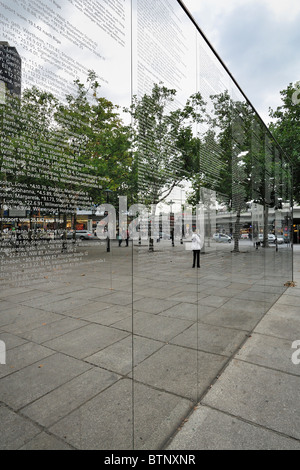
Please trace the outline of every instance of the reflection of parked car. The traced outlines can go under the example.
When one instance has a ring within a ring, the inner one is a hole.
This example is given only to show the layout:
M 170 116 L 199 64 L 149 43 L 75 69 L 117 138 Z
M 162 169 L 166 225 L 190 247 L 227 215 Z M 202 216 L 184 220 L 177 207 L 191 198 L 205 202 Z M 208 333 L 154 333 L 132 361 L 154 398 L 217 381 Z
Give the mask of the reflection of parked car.
M 231 243 L 231 237 L 226 234 L 216 233 L 213 235 L 213 239 L 217 242 L 224 242 Z
M 85 240 L 94 238 L 93 237 L 93 233 L 89 231 L 85 230 L 76 230 L 76 239 Z M 73 231 L 69 231 L 67 234 L 67 239 L 73 239 L 73 235 L 74 233 Z M 62 233 L 61 238 L 64 238 L 64 236 Z
M 54 239 L 55 237 L 54 231 L 43 231 L 45 232 L 41 232 L 39 236 L 40 239 L 49 241 Z
M 277 236 L 277 243 L 279 244 L 283 244 L 284 243 L 284 239 L 283 236 L 279 235 L 281 236 Z
M 171 237 L 170 233 L 168 233 L 160 231 L 159 234 L 159 238 L 166 240 L 171 238 Z
M 268 241 L 271 243 L 275 243 L 276 239 L 276 238 L 274 234 L 268 234 Z
M 275 243 L 276 238 L 274 234 L 268 234 L 268 242 L 271 243 Z M 263 234 L 259 234 L 259 236 L 258 237 L 260 242 L 263 242 L 264 237 Z

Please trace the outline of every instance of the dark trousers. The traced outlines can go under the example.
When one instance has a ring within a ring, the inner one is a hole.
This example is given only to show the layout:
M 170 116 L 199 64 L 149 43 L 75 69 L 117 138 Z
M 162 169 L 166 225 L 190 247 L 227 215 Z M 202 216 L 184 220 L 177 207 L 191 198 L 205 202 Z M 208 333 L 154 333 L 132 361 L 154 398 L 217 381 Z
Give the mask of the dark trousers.
M 200 250 L 193 250 L 193 267 L 195 267 L 196 260 L 197 258 L 197 267 L 200 267 Z

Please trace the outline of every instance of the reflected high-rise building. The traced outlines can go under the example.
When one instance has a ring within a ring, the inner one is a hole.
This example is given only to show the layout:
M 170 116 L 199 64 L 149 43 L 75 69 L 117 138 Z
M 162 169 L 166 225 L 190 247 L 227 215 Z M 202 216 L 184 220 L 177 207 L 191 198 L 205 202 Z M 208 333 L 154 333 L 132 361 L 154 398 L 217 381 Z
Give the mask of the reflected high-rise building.
M 22 67 L 22 60 L 15 47 L 11 47 L 9 43 L 1 41 L 0 44 L 0 83 L 2 91 L 8 91 L 12 95 L 18 98 L 22 97 L 21 96 Z

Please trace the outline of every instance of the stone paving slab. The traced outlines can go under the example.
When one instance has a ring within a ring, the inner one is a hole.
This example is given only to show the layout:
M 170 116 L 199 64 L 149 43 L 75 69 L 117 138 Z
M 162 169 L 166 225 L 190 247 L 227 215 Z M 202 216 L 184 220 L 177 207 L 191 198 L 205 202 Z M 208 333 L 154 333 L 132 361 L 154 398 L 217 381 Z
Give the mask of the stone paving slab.
M 83 317 L 88 321 L 93 323 L 97 323 L 105 326 L 109 326 L 119 321 L 127 318 L 132 316 L 132 305 L 125 305 L 127 306 L 119 305 L 114 305 L 106 304 L 109 305 L 105 309 L 101 309 L 101 310 L 94 313 L 88 314 L 88 313 Z
M 213 311 L 206 314 L 201 315 L 202 321 L 212 325 L 238 329 L 243 330 L 251 331 L 260 319 L 262 318 L 265 307 L 262 302 L 258 302 L 258 310 L 255 310 L 255 306 L 256 302 L 252 301 L 253 306 L 251 306 L 251 309 L 247 308 L 247 304 L 241 303 L 238 304 L 236 300 L 231 304 L 227 303 L 221 307 L 213 310 Z M 200 314 L 202 308 L 200 306 Z
M 280 280 L 265 281 L 261 286 L 254 284 L 247 292 L 260 292 L 270 294 L 283 294 L 261 319 L 252 333 L 247 339 L 213 385 L 203 397 L 199 406 L 165 448 L 169 450 L 178 449 L 186 450 L 205 449 L 276 449 L 298 450 L 300 445 L 300 414 L 299 410 L 300 388 L 300 368 L 292 362 L 292 342 L 298 339 L 297 334 L 300 330 L 300 311 L 299 304 L 295 299 L 299 298 L 300 292 L 299 284 L 300 279 L 299 272 L 300 254 L 298 250 L 294 260 L 296 287 L 291 287 L 283 292 L 283 287 L 275 287 Z
M 59 337 L 44 343 L 44 346 L 51 348 L 53 350 L 58 351 L 78 359 L 82 359 L 89 356 L 126 337 L 128 333 L 101 325 L 97 324 L 91 324 L 91 323 L 78 329 L 69 332 Z
M 45 311 L 40 309 L 23 306 L 19 305 L 15 305 L 15 307 L 9 310 L 7 310 L 1 313 L 0 326 L 3 331 L 17 335 L 21 335 L 26 332 L 37 327 L 39 327 L 46 323 L 49 324 L 60 320 L 64 318 L 62 315 Z
M 25 368 L 1 379 L 1 401 L 15 410 L 20 409 L 75 377 L 93 367 L 85 363 L 61 354 L 54 354 Z
M 202 323 L 195 324 L 171 340 L 170 343 L 190 348 L 221 355 L 230 356 L 235 352 L 246 336 L 248 336 L 246 332 Z
M 52 436 L 45 432 L 42 432 L 37 436 L 30 440 L 24 445 L 19 448 L 19 450 L 39 450 L 37 451 L 45 450 L 50 451 L 73 450 L 73 448 L 65 443 L 61 440 L 53 436 Z
M 254 401 L 247 400 L 254 419 L 246 417 L 246 405 L 241 417 L 234 408 L 231 419 L 236 423 L 230 429 L 232 446 L 239 446 L 237 438 L 240 432 L 242 446 L 246 446 L 246 432 L 249 432 L 249 443 L 259 447 L 259 438 L 267 447 L 290 446 L 298 441 L 286 434 L 284 423 L 290 419 L 292 399 L 279 402 L 287 405 L 287 415 L 280 424 L 275 418 L 275 404 L 284 392 L 283 381 L 286 375 L 289 393 L 300 376 L 289 363 L 286 367 L 287 352 L 292 353 L 289 342 L 298 330 L 299 310 L 294 300 L 275 305 L 268 311 L 275 296 L 283 293 L 282 278 L 265 282 L 264 273 L 257 276 L 256 254 L 252 254 L 250 267 L 245 254 L 233 258 L 230 252 L 203 256 L 200 270 L 191 270 L 190 259 L 177 247 L 150 254 L 146 251 L 132 260 L 130 251 L 123 248 L 107 255 L 104 249 L 102 255 L 106 263 L 84 263 L 70 275 L 65 273 L 53 279 L 43 279 L 29 286 L 0 291 L 0 338 L 6 342 L 9 361 L 0 383 L 0 396 L 5 410 L 13 418 L 2 439 L 3 446 L 28 449 L 77 449 L 81 448 L 126 449 L 160 449 L 186 417 L 202 394 L 207 398 L 234 364 L 232 357 L 256 325 L 255 331 L 235 357 L 244 375 L 232 374 L 228 382 L 226 404 L 230 403 L 231 386 L 242 380 L 235 394 L 240 401 L 250 393 L 258 395 Z M 222 429 L 226 434 L 226 418 L 232 413 L 215 404 L 206 404 L 205 409 L 219 408 L 214 416 L 209 413 L 206 423 L 213 427 L 220 421 L 218 440 L 230 447 L 230 436 L 222 436 Z M 267 422 L 267 412 L 260 414 L 255 407 L 263 408 L 261 395 L 267 394 L 268 381 L 273 390 L 268 406 L 274 413 L 273 422 Z M 24 432 L 28 424 L 30 431 L 23 440 L 16 428 L 17 417 Z M 251 382 L 252 374 L 265 382 L 261 387 L 258 379 L 256 389 Z M 264 269 L 267 260 L 257 259 Z M 269 372 L 259 374 L 256 368 Z M 133 365 L 134 382 L 130 377 Z M 132 266 L 135 274 L 132 284 Z M 295 289 L 292 296 L 298 297 Z
M 45 323 L 41 326 L 28 331 L 22 333 L 23 338 L 36 343 L 42 344 L 50 340 L 60 336 L 66 333 L 80 328 L 86 325 L 87 323 L 83 321 L 71 318 L 63 318 L 57 321 L 49 323 Z
M 86 358 L 87 362 L 94 364 L 105 369 L 110 370 L 123 375 L 127 375 L 132 371 L 132 367 L 135 367 L 141 363 L 159 349 L 163 347 L 164 343 L 154 340 L 142 337 L 131 335 L 96 353 Z
M 80 307 L 73 308 L 64 313 L 66 315 L 69 317 L 75 317 L 73 318 L 84 320 L 89 318 L 89 316 L 107 309 L 112 307 L 112 305 L 101 300 L 96 301 L 95 300 L 88 302 L 86 306 L 84 305 L 78 306 Z
M 202 403 L 226 412 L 254 423 L 295 438 L 300 439 L 300 411 L 299 407 L 300 393 L 300 377 L 273 370 L 263 367 L 236 360 L 233 360 L 228 367 L 204 399 Z
M 134 377 L 137 381 L 168 391 L 195 401 L 200 394 L 208 387 L 212 380 L 216 377 L 226 360 L 224 357 L 180 347 L 175 345 L 166 345 L 155 353 L 134 369 Z
M 47 427 L 51 426 L 88 401 L 119 380 L 121 377 L 111 372 L 96 368 L 92 368 L 85 372 L 38 399 L 38 400 L 22 409 L 22 414 L 28 417 L 42 426 Z
M 172 318 L 176 318 L 180 319 L 194 322 L 197 321 L 198 317 L 198 309 L 199 311 L 198 305 L 191 303 L 183 302 L 181 302 L 171 307 L 161 313 L 157 314 L 160 316 L 164 316 Z
M 252 363 L 295 375 L 300 375 L 300 367 L 296 367 L 291 360 L 291 356 L 293 352 L 291 348 L 291 342 L 290 340 L 254 333 L 251 336 L 240 350 L 236 356 L 237 359 Z
M 134 310 L 136 310 L 147 313 L 155 314 L 160 313 L 174 306 L 179 303 L 179 300 L 174 300 L 156 299 L 144 297 L 144 298 L 133 302 L 133 306 Z
M 263 334 L 270 335 L 281 338 L 289 339 L 291 342 L 298 338 L 300 330 L 300 311 L 299 307 L 291 306 L 287 307 L 284 305 L 275 304 L 265 317 L 261 321 L 257 327 L 255 332 Z
M 50 428 L 50 432 L 59 437 L 69 444 L 79 449 L 91 450 L 95 449 L 116 450 L 129 450 L 133 448 L 139 449 L 144 447 L 148 449 L 160 448 L 166 436 L 171 430 L 175 428 L 189 411 L 192 405 L 189 401 L 168 393 L 150 388 L 141 384 L 134 384 L 135 407 L 133 416 L 132 403 L 132 380 L 122 379 L 108 389 L 73 412 Z M 136 426 L 133 431 L 133 419 L 136 419 Z
M 0 405 L 0 420 L 1 424 L 0 443 L 0 448 L 3 450 L 14 450 L 19 448 L 24 445 L 27 441 L 41 433 L 40 428 L 33 423 L 28 421 L 27 419 L 23 418 L 11 410 L 4 406 Z
M 187 328 L 192 325 L 192 322 L 179 319 L 175 319 L 153 314 L 141 312 L 137 312 L 132 321 L 132 318 L 127 318 L 115 323 L 114 327 L 128 332 L 132 332 L 136 335 L 144 336 L 148 338 L 166 342 L 170 340 L 175 336 L 182 332 Z
M 6 358 L 6 364 L 1 366 L 0 371 L 0 378 L 4 377 L 24 368 L 38 361 L 42 361 L 49 356 L 53 355 L 53 351 L 49 349 L 34 343 L 26 342 L 27 343 L 18 346 L 14 348 L 7 351 Z
M 178 450 L 300 450 L 300 442 L 277 433 L 268 429 L 262 428 L 244 421 L 233 416 L 217 410 L 211 409 L 206 406 L 201 405 L 192 415 L 189 419 L 187 425 L 176 435 L 171 444 L 166 447 L 167 451 Z

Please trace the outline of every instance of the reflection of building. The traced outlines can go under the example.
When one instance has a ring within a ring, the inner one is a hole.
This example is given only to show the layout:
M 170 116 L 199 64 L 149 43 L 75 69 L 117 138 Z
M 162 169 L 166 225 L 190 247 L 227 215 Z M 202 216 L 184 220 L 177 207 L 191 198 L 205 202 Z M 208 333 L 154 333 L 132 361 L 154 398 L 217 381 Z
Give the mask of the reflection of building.
M 22 60 L 15 47 L 11 47 L 8 42 L 0 42 L 0 84 L 2 89 L 4 84 L 5 88 L 10 94 L 15 96 L 19 98 L 21 97 L 21 90 Z

